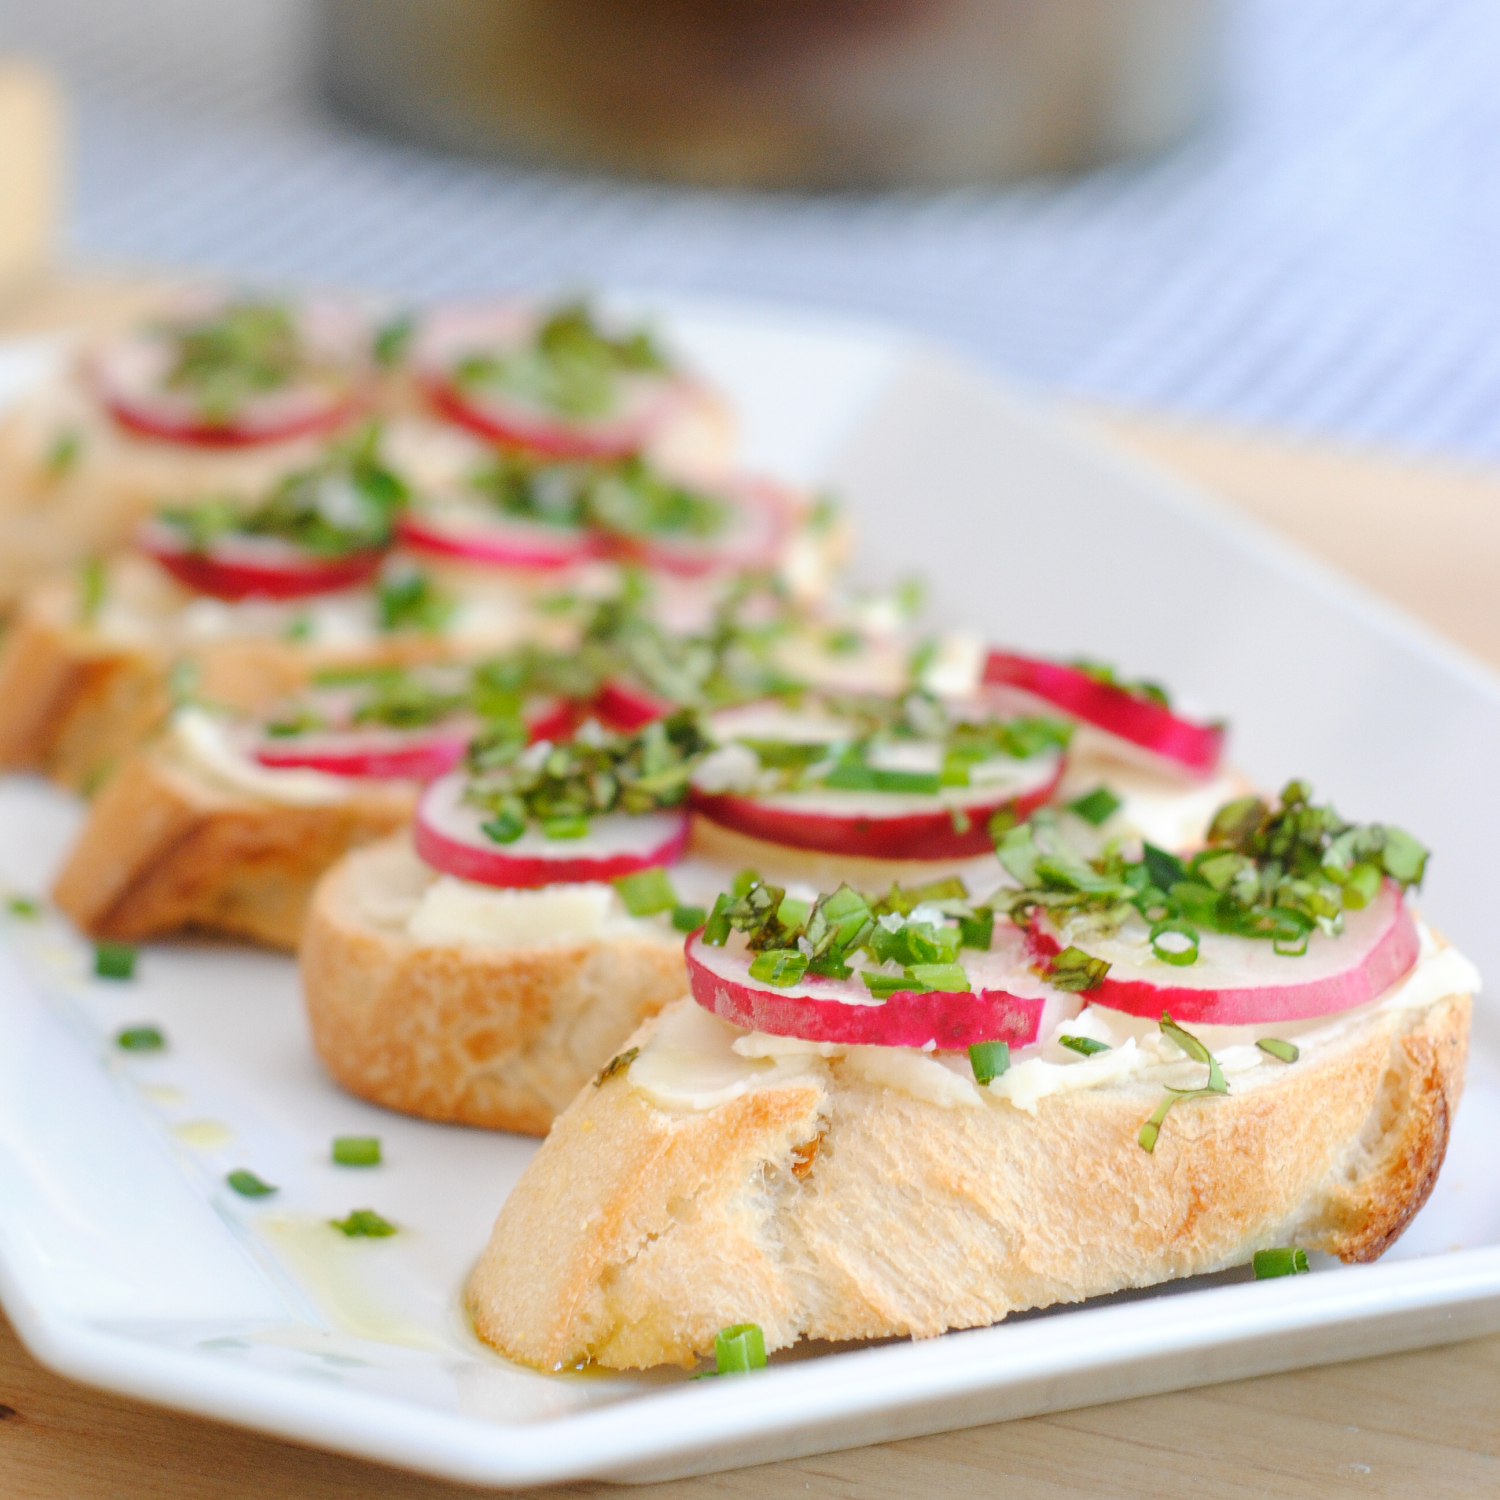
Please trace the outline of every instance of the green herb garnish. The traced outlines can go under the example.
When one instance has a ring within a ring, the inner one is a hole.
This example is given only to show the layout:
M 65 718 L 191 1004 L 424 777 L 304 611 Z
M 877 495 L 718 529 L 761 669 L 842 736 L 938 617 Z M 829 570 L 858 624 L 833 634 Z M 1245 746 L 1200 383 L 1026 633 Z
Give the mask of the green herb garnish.
M 1086 992 L 1100 987 L 1111 965 L 1106 961 L 1092 956 L 1076 946 L 1068 946 L 1053 956 L 1045 969 L 1045 978 L 1054 988 L 1072 993 Z
M 1145 680 L 1127 680 L 1120 677 L 1116 669 L 1108 664 L 1081 658 L 1067 664 L 1099 683 L 1116 688 L 1140 700 L 1170 710 L 1171 704 L 1168 693 L 1160 684 Z
M 396 1227 L 371 1208 L 352 1210 L 346 1219 L 328 1221 L 332 1226 L 348 1237 L 386 1237 L 397 1233 Z
M 636 1046 L 616 1055 L 600 1071 L 592 1081 L 596 1089 L 610 1079 L 625 1072 L 639 1054 L 640 1049 Z
M 78 603 L 79 622 L 87 627 L 94 624 L 107 596 L 108 586 L 108 572 L 106 563 L 100 557 L 89 557 L 80 565 Z
M 381 1164 L 382 1158 L 381 1143 L 379 1137 L 354 1136 L 334 1137 L 331 1150 L 331 1156 L 334 1163 L 345 1166 L 368 1167 Z
M 969 1045 L 968 1055 L 976 1082 L 982 1087 L 1007 1072 L 1010 1065 L 1010 1047 L 1006 1041 L 991 1041 Z
M 163 1051 L 168 1043 L 160 1029 L 153 1025 L 142 1025 L 123 1029 L 116 1034 L 115 1043 L 120 1049 L 130 1051 Z
M 402 362 L 410 345 L 416 329 L 416 318 L 410 313 L 400 313 L 377 329 L 372 342 L 372 352 L 376 365 L 383 369 L 392 369 Z
M 1148 1152 L 1153 1152 L 1163 1124 L 1172 1107 L 1181 1100 L 1227 1095 L 1228 1087 L 1217 1060 L 1202 1042 L 1173 1021 L 1169 1013 L 1164 1012 L 1159 1024 L 1160 1030 L 1181 1048 L 1191 1060 L 1208 1066 L 1208 1078 L 1204 1085 L 1195 1089 L 1180 1089 L 1169 1086 L 1161 1103 L 1138 1132 L 1138 1144 Z
M 1124 803 L 1106 785 L 1101 785 L 1092 791 L 1066 804 L 1068 810 L 1094 827 L 1101 827 Z
M 1111 1045 L 1086 1036 L 1064 1035 L 1057 1038 L 1059 1044 L 1084 1056 L 1090 1056 L 1111 1050 Z
M 61 479 L 75 467 L 83 452 L 83 440 L 80 432 L 73 428 L 67 428 L 58 432 L 49 446 L 43 462 L 43 468 L 48 478 L 55 482 Z
M 205 319 L 193 322 L 159 326 L 156 332 L 172 341 L 174 357 L 164 382 L 168 389 L 192 394 L 205 419 L 227 423 L 247 400 L 287 385 L 308 371 L 309 360 L 290 310 L 280 303 L 240 300 L 230 302 Z
M 133 945 L 113 942 L 100 942 L 94 948 L 94 972 L 97 977 L 119 981 L 131 980 L 134 976 L 138 951 Z
M 613 884 L 630 915 L 642 917 L 677 908 L 679 904 L 669 876 L 664 869 L 657 867 L 617 878 Z
M 238 1194 L 247 1198 L 258 1198 L 274 1194 L 278 1188 L 265 1182 L 254 1173 L 246 1169 L 237 1169 L 228 1173 L 225 1180 L 228 1186 Z
M 1300 1058 L 1300 1050 L 1295 1044 L 1279 1039 L 1268 1037 L 1257 1039 L 1256 1046 L 1270 1056 L 1288 1064 L 1295 1063 Z
M 1280 1247 L 1255 1252 L 1252 1262 L 1255 1279 L 1266 1279 L 1291 1275 L 1308 1273 L 1310 1269 L 1305 1250 L 1299 1247 Z
M 41 903 L 33 898 L 22 895 L 12 895 L 6 899 L 6 909 L 11 915 L 24 919 L 33 920 L 41 916 L 43 909 Z
M 431 576 L 420 569 L 402 568 L 381 580 L 376 591 L 377 616 L 380 629 L 386 632 L 406 630 L 434 633 L 441 631 L 450 620 L 457 606 L 457 601 L 435 583 Z
M 723 1328 L 715 1337 L 715 1374 L 720 1375 L 745 1373 L 766 1367 L 766 1359 L 763 1332 L 758 1324 L 746 1323 Z
M 679 932 L 689 933 L 704 925 L 707 918 L 707 912 L 704 907 L 695 905 L 680 905 L 673 908 L 671 916 L 672 927 Z

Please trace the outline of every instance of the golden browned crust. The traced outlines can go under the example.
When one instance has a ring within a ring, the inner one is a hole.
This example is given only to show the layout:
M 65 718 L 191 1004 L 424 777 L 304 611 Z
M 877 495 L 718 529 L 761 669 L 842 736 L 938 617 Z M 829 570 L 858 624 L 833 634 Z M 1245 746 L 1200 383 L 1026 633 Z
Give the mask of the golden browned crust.
M 387 835 L 410 819 L 417 796 L 416 784 L 401 781 L 353 783 L 345 800 L 301 807 L 221 788 L 176 761 L 160 746 L 135 753 L 99 795 L 53 890 L 58 905 L 90 936 L 135 942 L 192 929 L 233 935 L 287 949 L 296 948 L 315 882 L 345 851 Z
M 772 1349 L 803 1339 L 921 1336 L 995 1322 L 1014 1312 L 1240 1265 L 1257 1249 L 1292 1242 L 1363 1260 L 1388 1246 L 1424 1201 L 1440 1163 L 1466 1051 L 1469 999 L 1460 995 L 1418 1013 L 1377 1012 L 1336 1047 L 1227 1098 L 1180 1105 L 1150 1155 L 1135 1140 L 1160 1091 L 1146 1084 L 1043 1097 L 1034 1116 L 1008 1105 L 947 1109 L 863 1080 L 844 1064 L 697 1114 L 661 1110 L 622 1077 L 579 1095 L 508 1198 L 468 1290 L 478 1332 L 508 1356 L 548 1370 L 592 1360 L 613 1368 L 689 1362 L 711 1349 L 717 1329 L 739 1321 L 759 1322 Z
M 558 1112 L 617 1050 L 640 1021 L 683 993 L 687 984 L 680 946 L 629 933 L 585 944 L 517 949 L 458 943 L 421 944 L 408 937 L 403 924 L 432 875 L 417 859 L 404 836 L 351 855 L 330 871 L 317 891 L 300 952 L 303 984 L 314 1044 L 330 1074 L 348 1090 L 383 1106 L 433 1119 L 543 1135 Z

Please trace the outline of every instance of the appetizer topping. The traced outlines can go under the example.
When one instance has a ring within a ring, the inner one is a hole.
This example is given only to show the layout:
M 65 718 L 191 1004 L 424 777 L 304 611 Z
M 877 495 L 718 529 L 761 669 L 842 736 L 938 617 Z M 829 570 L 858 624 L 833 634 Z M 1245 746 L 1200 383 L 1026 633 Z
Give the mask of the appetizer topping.
M 378 1238 L 391 1236 L 397 1232 L 396 1227 L 371 1208 L 354 1209 L 344 1220 L 329 1220 L 330 1225 L 348 1237 L 353 1238 L 359 1237 Z
M 115 942 L 99 942 L 94 948 L 94 972 L 97 977 L 122 981 L 134 978 L 137 955 L 137 950 L 133 945 Z
M 1288 1064 L 1296 1062 L 1300 1056 L 1300 1050 L 1295 1044 L 1274 1038 L 1259 1038 L 1255 1045 L 1268 1055 Z
M 366 366 L 364 322 L 349 309 L 325 302 L 296 308 L 276 301 L 238 299 L 219 305 L 206 313 L 162 320 L 103 348 L 95 358 L 93 373 L 103 399 L 121 425 L 145 435 L 198 445 L 231 446 L 281 440 L 329 429 L 348 419 L 361 404 Z
M 378 431 L 372 426 L 356 439 L 332 445 L 317 464 L 286 476 L 258 505 L 248 509 L 231 499 L 210 499 L 188 507 L 165 508 L 140 531 L 139 544 L 180 581 L 201 592 L 232 601 L 249 597 L 294 598 L 349 586 L 371 576 L 392 539 L 395 516 L 408 497 L 404 483 L 377 457 Z
M 1310 1269 L 1305 1250 L 1299 1247 L 1279 1247 L 1255 1252 L 1252 1262 L 1255 1279 L 1266 1279 L 1298 1274 L 1307 1274 Z
M 596 1089 L 609 1080 L 626 1072 L 640 1052 L 640 1047 L 633 1047 L 622 1052 L 610 1059 L 593 1079 L 593 1085 Z
M 650 334 L 642 327 L 618 333 L 606 329 L 586 304 L 574 301 L 539 317 L 516 305 L 444 309 L 430 317 L 421 332 L 416 360 L 432 403 L 444 416 L 493 440 L 555 455 L 613 457 L 632 454 L 651 438 L 675 407 L 682 381 Z
M 745 871 L 732 891 L 720 895 L 702 932 L 690 939 L 687 950 L 690 985 L 697 1003 L 727 1020 L 756 1031 L 829 1043 L 960 1049 L 996 1039 L 1022 1045 L 1037 1038 L 1049 992 L 1028 973 L 1019 934 L 1011 927 L 997 933 L 990 908 L 970 902 L 962 882 L 954 877 L 913 891 L 894 885 L 882 898 L 864 895 L 847 886 L 805 901 Z
M 236 1169 L 227 1174 L 225 1180 L 227 1185 L 240 1196 L 253 1199 L 271 1195 L 279 1190 L 276 1186 L 266 1183 L 253 1172 L 247 1169 Z
M 1330 807 L 1313 805 L 1305 783 L 1289 782 L 1275 810 L 1251 796 L 1221 807 L 1210 828 L 1208 847 L 1185 860 L 1145 842 L 1134 860 L 1115 842 L 1090 860 L 1068 847 L 1055 817 L 1045 811 L 999 838 L 996 853 L 1022 889 L 1004 894 L 1002 905 L 1028 932 L 1029 945 L 1053 984 L 1089 990 L 1100 1002 L 1139 1014 L 1152 1013 L 1165 1003 L 1190 1020 L 1234 1022 L 1318 1014 L 1357 1005 L 1384 989 L 1416 962 L 1417 934 L 1401 892 L 1422 877 L 1427 852 L 1409 835 L 1391 826 L 1347 824 Z M 1275 959 L 1300 957 L 1299 970 L 1285 971 Z
M 161 1030 L 153 1025 L 139 1025 L 125 1028 L 116 1033 L 115 1044 L 124 1051 L 163 1051 L 167 1045 L 165 1037 Z
M 1122 682 L 1112 669 L 1093 662 L 1066 664 L 996 650 L 989 654 L 984 673 L 985 683 L 1015 687 L 1043 699 L 1075 717 L 1197 775 L 1211 774 L 1222 753 L 1225 731 L 1223 724 L 1200 724 L 1173 713 L 1165 691 L 1154 683 Z
M 762 1329 L 755 1323 L 742 1323 L 721 1329 L 715 1337 L 715 1375 L 745 1373 L 765 1367 L 767 1362 Z
M 1003 1075 L 1010 1067 L 1010 1046 L 1006 1041 L 993 1041 L 972 1044 L 966 1049 L 976 1083 L 983 1087 L 994 1079 Z
M 1219 1062 L 1203 1043 L 1174 1022 L 1170 1014 L 1164 1012 L 1159 1023 L 1162 1034 L 1176 1044 L 1192 1061 L 1207 1065 L 1208 1071 L 1207 1080 L 1198 1088 L 1178 1088 L 1169 1086 L 1161 1103 L 1139 1130 L 1138 1139 L 1140 1146 L 1149 1153 L 1154 1151 L 1163 1124 L 1171 1108 L 1181 1100 L 1203 1098 L 1227 1094 L 1228 1086 Z
M 756 705 L 715 716 L 714 727 L 719 747 L 694 774 L 694 805 L 707 819 L 740 832 L 792 847 L 879 858 L 940 859 L 969 857 L 989 850 L 992 828 L 1007 827 L 1046 801 L 1059 781 L 1070 726 L 1045 717 L 999 720 L 968 713 L 969 705 L 949 704 L 921 691 L 901 699 L 837 698 L 804 699 L 798 710 Z
M 390 570 L 379 582 L 376 591 L 377 625 L 382 632 L 411 631 L 436 635 L 450 625 L 459 602 L 435 583 L 431 576 L 419 569 L 404 564 Z
M 345 1166 L 364 1167 L 380 1165 L 382 1160 L 381 1143 L 379 1137 L 357 1136 L 334 1137 L 331 1149 L 331 1158 L 334 1163 Z

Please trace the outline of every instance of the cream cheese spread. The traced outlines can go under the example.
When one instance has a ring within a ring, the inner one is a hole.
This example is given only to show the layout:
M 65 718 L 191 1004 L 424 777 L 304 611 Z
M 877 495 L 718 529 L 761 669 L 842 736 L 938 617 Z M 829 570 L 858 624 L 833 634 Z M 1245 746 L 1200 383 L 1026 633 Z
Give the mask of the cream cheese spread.
M 222 790 L 254 796 L 293 806 L 317 806 L 337 803 L 351 795 L 352 787 L 348 779 L 308 768 L 273 768 L 260 765 L 233 745 L 224 722 L 201 709 L 188 706 L 175 711 L 168 732 L 168 745 L 180 761 Z

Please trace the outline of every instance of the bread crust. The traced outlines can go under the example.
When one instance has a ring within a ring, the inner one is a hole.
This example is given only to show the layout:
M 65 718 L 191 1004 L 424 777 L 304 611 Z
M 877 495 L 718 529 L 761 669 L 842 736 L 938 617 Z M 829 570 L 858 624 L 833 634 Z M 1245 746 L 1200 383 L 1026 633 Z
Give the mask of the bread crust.
M 590 943 L 518 949 L 467 943 L 420 943 L 406 934 L 405 920 L 434 874 L 416 857 L 406 834 L 347 856 L 327 873 L 316 892 L 300 952 L 303 987 L 314 1045 L 330 1074 L 348 1090 L 377 1104 L 426 1118 L 539 1135 L 643 1020 L 686 992 L 686 972 L 680 946 L 633 934 L 612 935 Z
M 290 950 L 297 947 L 313 888 L 324 871 L 350 849 L 387 835 L 410 820 L 420 789 L 409 781 L 350 782 L 348 796 L 338 801 L 301 807 L 220 787 L 158 745 L 133 754 L 99 795 L 53 889 L 56 903 L 85 933 L 100 938 L 136 942 L 190 930 L 232 935 Z
M 664 1111 L 622 1077 L 583 1092 L 566 1112 L 505 1203 L 467 1292 L 477 1332 L 508 1357 L 548 1370 L 592 1361 L 615 1369 L 690 1362 L 710 1351 L 718 1328 L 745 1320 L 761 1324 L 769 1350 L 806 1338 L 837 1340 L 916 1336 L 993 1323 L 1012 1313 L 1240 1265 L 1257 1249 L 1293 1242 L 1353 1260 L 1373 1259 L 1398 1236 L 1432 1190 L 1461 1086 L 1470 1008 L 1468 996 L 1450 996 L 1422 1012 L 1377 1012 L 1332 1050 L 1224 1098 L 1180 1104 L 1149 1155 L 1135 1138 L 1161 1091 L 1146 1083 L 1043 1097 L 1034 1116 L 1007 1105 L 949 1109 L 861 1080 L 835 1059 L 824 1076 L 761 1089 L 700 1114 Z

